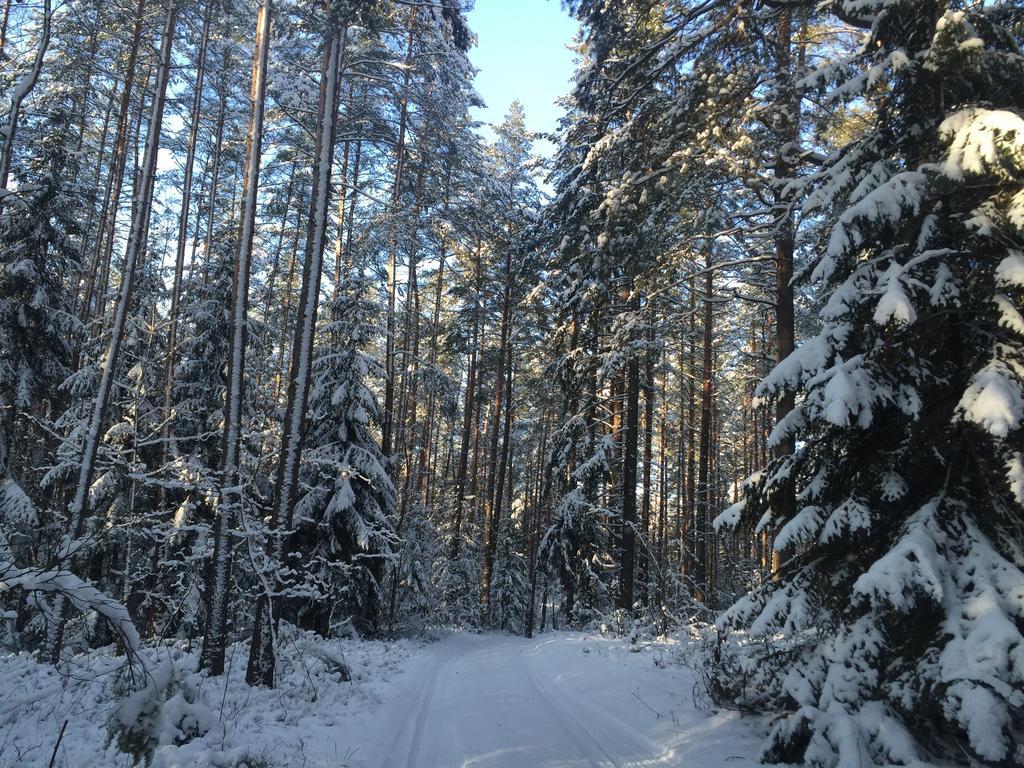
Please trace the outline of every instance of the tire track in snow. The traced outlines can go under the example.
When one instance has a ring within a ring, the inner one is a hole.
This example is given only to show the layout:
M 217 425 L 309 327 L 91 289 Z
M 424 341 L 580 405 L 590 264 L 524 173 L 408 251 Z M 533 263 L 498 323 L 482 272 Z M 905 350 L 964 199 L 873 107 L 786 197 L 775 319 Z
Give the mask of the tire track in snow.
M 442 658 L 427 675 L 417 692 L 414 702 L 405 713 L 406 724 L 401 727 L 395 745 L 387 754 L 381 764 L 381 768 L 391 768 L 404 763 L 405 768 L 416 768 L 417 757 L 430 711 L 430 706 L 437 683 L 443 669 L 449 665 L 454 656 L 448 655 Z M 402 746 L 407 742 L 405 736 L 411 725 L 412 732 L 407 749 Z M 400 762 L 402 752 L 406 753 L 405 760 Z
M 609 714 L 605 709 L 594 703 L 569 685 L 561 683 L 554 677 L 558 690 L 558 695 L 551 691 L 552 697 L 560 699 L 568 699 L 571 707 L 564 705 L 566 709 L 583 713 L 589 722 L 595 723 L 602 732 L 614 734 L 614 741 L 619 744 L 628 744 L 635 753 L 635 757 L 625 759 L 625 766 L 635 768 L 650 768 L 661 765 L 669 765 L 675 756 L 672 748 L 662 746 L 654 742 L 639 730 L 625 722 Z M 533 649 L 538 657 L 543 655 L 536 644 Z
M 605 768 L 609 765 L 613 768 L 624 768 L 623 763 L 594 734 L 572 711 L 559 700 L 545 684 L 541 683 L 530 669 L 522 654 L 523 646 L 519 646 L 515 655 L 524 673 L 524 677 L 535 691 L 566 729 L 573 741 L 583 749 L 585 758 L 597 768 Z M 578 738 L 579 733 L 583 735 L 586 741 L 604 757 L 595 759 L 593 749 L 587 749 L 587 745 Z

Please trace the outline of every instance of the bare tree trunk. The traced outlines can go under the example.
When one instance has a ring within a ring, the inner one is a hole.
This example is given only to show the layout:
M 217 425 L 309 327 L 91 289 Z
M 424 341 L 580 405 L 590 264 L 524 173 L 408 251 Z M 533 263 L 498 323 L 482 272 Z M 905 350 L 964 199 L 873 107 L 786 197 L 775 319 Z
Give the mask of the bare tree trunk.
M 299 161 L 297 157 L 292 162 L 285 194 L 285 202 L 281 217 L 281 223 L 267 280 L 267 289 L 262 316 L 269 319 L 272 314 L 272 309 L 277 305 L 278 295 L 277 289 L 280 281 L 281 259 L 289 215 L 291 211 L 296 183 L 296 179 Z M 296 231 L 301 226 L 301 210 L 296 217 Z M 291 255 L 294 256 L 294 247 Z
M 659 494 L 657 568 L 657 591 L 656 602 L 660 611 L 665 604 L 666 596 L 664 586 L 667 566 L 668 544 L 668 440 L 667 432 L 668 408 L 667 375 L 662 379 L 659 439 Z M 664 618 L 667 622 L 667 613 Z
M 697 382 L 696 373 L 697 358 L 696 347 L 697 325 L 697 296 L 695 280 L 691 278 L 689 282 L 689 328 L 688 373 L 686 429 L 687 435 L 687 479 L 686 490 L 687 502 L 683 536 L 687 542 L 693 541 L 693 535 L 695 531 L 697 471 L 696 460 L 697 456 L 696 401 Z M 694 543 L 693 551 L 684 547 L 684 577 L 692 568 L 696 546 Z
M 621 488 L 622 530 L 620 564 L 620 586 L 619 607 L 625 610 L 631 610 L 634 603 L 635 577 L 637 506 L 637 465 L 639 422 L 639 362 L 634 354 L 627 366 L 625 389 L 625 422 L 623 440 L 623 466 Z
M 329 219 L 329 204 L 332 164 L 337 124 L 340 67 L 347 35 L 329 19 L 322 62 L 313 176 L 303 274 L 289 375 L 288 395 L 270 524 L 270 562 L 279 568 L 285 567 L 288 550 L 286 538 L 293 525 L 294 506 L 298 498 L 300 464 L 305 434 L 305 418 L 311 379 L 312 359 L 323 262 Z M 273 686 L 275 666 L 273 639 L 274 617 L 272 596 L 264 590 L 257 601 L 246 679 L 250 685 Z M 280 572 L 267 575 L 277 583 L 281 577 Z
M 164 369 L 162 417 L 158 466 L 162 467 L 166 465 L 171 437 L 172 401 L 179 318 L 179 308 L 184 268 L 184 259 L 188 236 L 188 224 L 195 153 L 201 114 L 203 85 L 205 74 L 205 57 L 208 40 L 212 5 L 208 4 L 205 11 L 199 47 L 197 69 L 186 154 L 176 249 L 175 269 L 172 284 L 167 350 Z M 153 551 L 150 572 L 148 576 L 150 593 L 154 594 L 159 581 L 161 538 L 158 534 L 152 542 Z M 166 486 L 160 483 L 157 490 L 156 507 L 158 513 L 164 509 L 166 498 Z M 148 623 L 152 623 L 155 607 L 155 600 L 150 599 Z
M 198 60 L 185 162 L 175 261 L 175 270 L 173 276 L 167 350 L 164 375 L 162 444 L 161 451 L 161 464 L 166 460 L 167 444 L 170 434 L 170 418 L 174 363 L 177 343 L 180 295 L 184 271 L 184 260 L 188 237 L 188 227 L 194 166 L 199 126 L 201 119 L 203 84 L 205 75 L 205 59 L 210 23 L 212 4 L 208 4 L 205 11 L 198 53 Z
M 708 585 L 710 572 L 707 554 L 707 543 L 710 501 L 709 476 L 711 457 L 712 420 L 713 356 L 713 325 L 714 319 L 713 306 L 714 276 L 711 253 L 709 245 L 705 277 L 703 324 L 703 335 L 701 419 L 694 540 L 696 563 L 693 574 L 697 601 L 704 602 L 711 600 Z
M 290 362 L 290 358 L 286 358 L 287 338 L 291 325 L 291 306 L 296 266 L 298 261 L 297 254 L 301 232 L 301 214 L 297 218 L 288 257 L 288 272 L 283 287 L 284 295 L 281 314 L 278 344 L 278 353 L 276 362 L 273 395 L 274 403 L 280 400 L 287 367 Z
M 549 474 L 545 471 L 548 433 L 549 425 L 548 413 L 545 411 L 541 418 L 541 437 L 537 459 L 537 469 L 535 481 L 536 492 L 533 500 L 529 531 L 528 569 L 530 585 L 524 632 L 525 637 L 529 638 L 533 637 L 539 571 L 538 554 L 541 526 L 541 509 L 547 499 Z
M 498 362 L 495 378 L 494 396 L 491 412 L 491 437 L 487 473 L 488 482 L 485 500 L 484 534 L 483 541 L 484 547 L 481 583 L 481 601 L 483 616 L 487 615 L 490 605 L 490 589 L 500 523 L 500 496 L 502 488 L 498 475 L 498 453 L 506 373 L 506 359 L 508 355 L 511 327 L 511 246 L 508 247 L 505 258 L 503 272 L 504 289 Z
M 639 358 L 635 351 L 631 350 L 622 382 L 622 401 L 619 407 L 621 414 L 619 418 L 622 427 L 620 434 L 622 465 L 619 487 L 620 493 L 621 530 L 619 558 L 620 562 L 620 592 L 618 598 L 618 607 L 627 611 L 632 610 L 635 597 L 637 498 L 637 471 L 639 427 L 639 393 L 640 387 Z M 635 313 L 640 311 L 639 297 L 631 297 L 633 292 L 632 280 L 621 287 L 621 299 L 623 306 L 630 306 Z
M 240 468 L 241 428 L 245 378 L 245 359 L 248 331 L 249 284 L 252 260 L 263 131 L 268 58 L 272 12 L 271 0 L 263 0 L 258 11 L 250 89 L 250 107 L 237 254 L 233 271 L 228 375 L 222 438 L 222 471 L 221 490 L 213 527 L 213 548 L 207 585 L 209 609 L 200 666 L 214 676 L 223 674 L 227 638 L 227 617 L 229 605 L 232 552 L 229 539 L 235 512 L 242 503 L 242 480 Z
M 94 299 L 98 315 L 103 301 L 117 217 L 127 158 L 130 126 L 131 102 L 145 11 L 145 0 L 139 0 L 136 10 L 132 38 L 128 48 L 124 74 L 125 80 L 120 102 L 112 156 L 108 172 L 107 191 L 99 221 L 100 231 L 95 244 L 92 272 L 81 311 L 82 320 L 87 320 L 92 316 Z
M 418 383 L 420 324 L 420 300 L 418 276 L 418 249 L 416 243 L 418 236 L 424 179 L 424 166 L 421 162 L 417 177 L 413 217 L 414 221 L 413 244 L 410 250 L 407 271 L 406 300 L 402 355 L 406 361 L 402 366 L 398 430 L 398 444 L 403 456 L 403 490 L 401 502 L 400 523 L 404 518 L 408 507 L 410 495 L 420 489 L 415 477 L 416 468 L 415 455 L 418 444 Z
M 4 48 L 6 47 L 7 31 L 12 0 L 4 0 L 2 13 L 0 13 L 0 61 L 4 60 Z
M 334 252 L 335 259 L 333 297 L 338 298 L 343 276 L 347 271 L 343 265 L 344 258 L 345 228 L 346 223 L 345 218 L 347 199 L 347 191 L 350 155 L 350 140 L 346 139 L 343 143 L 343 160 L 340 175 L 340 190 L 338 195 L 337 214 L 337 234 Z M 347 113 L 351 114 L 353 104 L 354 82 L 349 87 L 347 102 Z
M 58 561 L 65 561 L 71 557 L 83 535 L 85 522 L 90 513 L 88 499 L 95 468 L 95 463 L 125 332 L 138 267 L 145 250 L 145 238 L 151 213 L 157 161 L 167 86 L 172 65 L 172 47 L 179 5 L 177 0 L 170 0 L 163 29 L 156 86 L 139 182 L 135 189 L 133 204 L 133 218 L 127 241 L 124 262 L 124 273 L 108 346 L 99 370 L 99 383 L 85 435 L 75 492 L 69 508 L 68 521 L 68 539 L 58 555 Z M 62 596 L 56 596 L 53 615 L 57 617 L 50 639 L 51 654 L 55 662 L 59 660 L 62 642 L 65 601 Z
M 351 200 L 349 204 L 349 223 L 345 238 L 344 257 L 344 268 L 346 272 L 351 271 L 352 267 L 352 245 L 354 233 L 354 225 L 359 193 L 360 169 L 362 154 L 362 140 L 357 140 L 353 167 L 351 191 Z M 365 104 L 366 97 L 365 91 L 362 99 Z
M 35 87 L 41 74 L 44 59 L 49 45 L 52 13 L 51 0 L 44 0 L 42 25 L 40 37 L 31 69 L 22 80 L 13 87 L 10 98 L 8 125 L 0 127 L 0 134 L 3 138 L 3 144 L 0 148 L 0 210 L 2 210 L 7 186 L 22 103 Z M 9 5 L 5 10 L 3 20 L 6 28 Z
M 89 246 L 93 220 L 96 214 L 95 206 L 102 169 L 104 155 L 106 151 L 111 117 L 113 113 L 115 87 L 111 92 L 107 105 L 100 137 L 99 148 L 91 181 L 88 185 L 88 212 L 83 231 L 82 241 L 79 253 L 79 265 L 76 269 L 77 275 L 74 291 L 73 314 L 78 317 L 82 317 L 81 307 L 78 303 L 85 291 L 89 290 L 94 277 L 95 264 L 87 276 L 84 267 Z M 110 192 L 108 183 L 106 187 L 103 205 L 107 204 Z M 87 279 L 88 283 L 83 287 L 83 279 Z
M 638 567 L 639 578 L 642 591 L 640 597 L 647 605 L 651 547 L 650 542 L 651 516 L 653 500 L 652 473 L 653 449 L 654 393 L 654 354 L 650 349 L 645 352 L 645 362 L 642 385 L 644 400 L 644 436 L 642 466 L 642 496 L 641 519 L 641 544 Z M 648 343 L 654 343 L 653 327 L 648 333 Z
M 435 420 L 437 416 L 437 405 L 435 389 L 431 388 L 428 398 L 426 418 L 423 437 L 423 442 L 419 458 L 420 495 L 429 508 L 432 502 L 431 461 L 434 453 L 433 446 L 433 439 L 435 435 Z M 440 245 L 432 319 L 429 364 L 432 369 L 436 367 L 438 358 L 438 351 L 440 315 L 446 257 L 446 240 L 442 237 Z
M 204 261 L 203 268 L 203 282 L 207 281 L 209 272 L 210 252 L 216 215 L 222 157 L 228 93 L 228 85 L 227 81 L 231 63 L 230 48 L 225 47 L 223 51 L 223 59 L 220 80 L 218 90 L 219 102 L 213 150 L 213 165 L 211 173 L 209 204 L 205 235 L 205 249 L 207 257 Z
M 793 195 L 785 189 L 785 181 L 791 176 L 793 169 L 789 159 L 789 153 L 797 139 L 800 105 L 794 89 L 791 63 L 792 9 L 787 6 L 779 9 L 775 44 L 778 103 L 776 107 L 780 128 L 777 140 L 779 149 L 773 170 L 774 179 L 776 292 L 776 333 L 775 357 L 778 362 L 789 356 L 795 347 L 794 293 L 792 285 L 795 242 L 793 208 Z M 788 520 L 794 513 L 796 504 L 794 484 L 790 480 L 773 495 L 773 513 L 776 520 Z M 794 408 L 794 394 L 786 389 L 776 403 L 776 423 L 782 421 Z M 795 453 L 795 438 L 791 435 L 780 442 L 775 452 L 776 458 L 782 459 Z M 772 550 L 772 578 L 777 578 L 781 560 L 780 553 Z
M 468 464 L 473 434 L 475 404 L 478 349 L 482 346 L 480 342 L 480 320 L 478 312 L 474 312 L 474 323 L 467 375 L 467 381 L 464 399 L 463 420 L 461 445 L 456 473 L 456 482 L 455 515 L 451 556 L 453 562 L 458 559 L 461 545 L 461 532 L 467 481 Z M 480 252 L 483 244 L 477 243 L 475 264 L 478 284 L 480 277 Z M 473 301 L 479 301 L 477 296 Z
M 410 508 L 419 500 L 419 484 L 415 476 L 418 421 L 418 385 L 417 374 L 419 363 L 419 322 L 420 306 L 417 270 L 418 266 L 418 253 L 415 243 L 410 250 L 407 277 L 405 320 L 403 332 L 402 353 L 407 362 L 403 365 L 399 390 L 398 421 L 396 452 L 400 449 L 402 457 L 402 480 L 398 514 L 395 531 L 401 537 Z M 393 632 L 397 606 L 398 589 L 401 578 L 401 566 L 392 569 L 388 616 L 389 635 Z M 423 188 L 424 169 L 421 163 L 416 184 L 416 200 L 414 204 L 414 242 L 417 237 Z
M 401 188 L 405 159 L 405 145 L 407 125 L 409 91 L 411 79 L 414 36 L 414 25 L 418 9 L 411 6 L 408 12 L 407 41 L 400 105 L 399 128 L 396 155 L 396 168 L 394 178 L 390 213 L 391 241 L 388 257 L 388 270 L 385 365 L 386 372 L 384 402 L 382 416 L 382 453 L 389 463 L 393 449 L 395 382 L 395 309 L 397 286 L 397 272 L 398 224 L 397 219 L 401 198 Z

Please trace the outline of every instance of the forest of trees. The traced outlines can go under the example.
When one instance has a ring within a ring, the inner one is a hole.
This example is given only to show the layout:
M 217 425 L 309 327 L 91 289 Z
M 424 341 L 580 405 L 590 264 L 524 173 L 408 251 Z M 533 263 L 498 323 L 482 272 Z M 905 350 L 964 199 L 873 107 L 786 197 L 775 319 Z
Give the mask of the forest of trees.
M 540 159 L 518 102 L 485 138 L 474 119 L 473 38 L 460 0 L 0 0 L 0 644 L 56 664 L 85 649 L 117 643 L 136 686 L 144 684 L 146 644 L 194 642 L 208 675 L 223 674 L 226 647 L 246 643 L 250 685 L 275 685 L 275 635 L 282 622 L 326 636 L 395 637 L 442 625 L 526 633 L 594 625 L 633 638 L 699 626 L 708 644 L 707 687 L 721 705 L 778 714 L 764 759 L 818 766 L 911 765 L 928 758 L 1016 766 L 1024 728 L 1024 5 L 1013 0 L 577 0 L 564 4 L 580 23 L 579 62 L 551 158 Z

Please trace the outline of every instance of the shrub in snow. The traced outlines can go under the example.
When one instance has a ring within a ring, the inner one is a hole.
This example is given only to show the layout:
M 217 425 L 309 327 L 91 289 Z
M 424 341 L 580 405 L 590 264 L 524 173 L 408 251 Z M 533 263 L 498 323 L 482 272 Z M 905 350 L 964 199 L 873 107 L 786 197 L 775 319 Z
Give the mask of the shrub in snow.
M 196 670 L 195 658 L 169 647 L 166 657 L 157 664 L 153 664 L 143 686 L 127 694 L 118 706 L 110 722 L 110 736 L 115 739 L 119 749 L 132 756 L 142 764 L 147 764 L 158 746 L 181 745 L 205 734 L 218 723 L 218 716 L 201 698 L 189 675 Z
M 743 706 L 788 710 L 768 738 L 767 761 L 822 766 L 917 765 L 941 757 L 1000 766 L 1019 765 L 1024 728 L 1024 505 L 1021 458 L 1024 414 L 1024 61 L 1006 24 L 1019 23 L 1008 6 L 974 6 L 953 12 L 945 4 L 904 0 L 849 0 L 840 4 L 844 16 L 867 29 L 860 52 L 817 75 L 823 83 L 843 72 L 838 92 L 870 100 L 877 106 L 875 127 L 837 153 L 812 180 L 806 208 L 830 214 L 831 229 L 812 277 L 829 294 L 821 313 L 822 331 L 779 364 L 759 388 L 762 399 L 794 391 L 797 407 L 775 427 L 772 443 L 796 436 L 797 449 L 748 481 L 745 501 L 715 521 L 724 525 L 744 521 L 772 530 L 783 562 L 777 579 L 737 602 L 717 620 L 720 636 L 714 685 L 718 697 Z M 791 482 L 799 499 L 793 515 L 776 519 L 771 501 Z

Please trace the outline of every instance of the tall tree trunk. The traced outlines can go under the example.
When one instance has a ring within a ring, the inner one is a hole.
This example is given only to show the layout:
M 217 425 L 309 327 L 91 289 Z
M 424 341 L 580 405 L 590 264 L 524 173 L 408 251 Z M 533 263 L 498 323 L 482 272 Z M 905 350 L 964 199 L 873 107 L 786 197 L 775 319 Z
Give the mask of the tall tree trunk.
M 151 214 L 157 162 L 167 86 L 172 65 L 172 47 L 179 5 L 177 0 L 170 0 L 162 34 L 156 85 L 140 177 L 135 189 L 133 203 L 133 217 L 126 245 L 123 277 L 107 349 L 100 366 L 98 387 L 85 433 L 76 487 L 69 509 L 67 530 L 68 537 L 57 559 L 64 562 L 71 557 L 83 535 L 86 520 L 89 516 L 89 494 L 95 469 L 95 464 L 126 328 L 139 263 L 145 250 L 145 235 Z M 52 627 L 50 648 L 54 662 L 59 660 L 63 634 L 65 599 L 58 595 L 55 599 L 53 615 L 58 618 Z
M 528 569 L 530 585 L 524 632 L 525 637 L 529 638 L 533 637 L 539 571 L 538 554 L 541 526 L 541 510 L 547 497 L 549 473 L 545 471 L 549 422 L 547 410 L 541 416 L 541 437 L 537 459 L 537 469 L 535 481 L 536 492 L 533 500 L 528 542 Z
M 667 374 L 662 381 L 659 438 L 659 496 L 657 570 L 657 592 L 656 603 L 660 611 L 664 605 L 667 597 L 664 588 L 667 564 L 668 544 L 668 439 L 667 431 L 668 411 Z M 663 613 L 664 621 L 667 621 L 667 613 Z
M 92 271 L 81 311 L 82 320 L 88 320 L 95 310 L 99 315 L 103 300 L 116 226 L 116 222 L 128 153 L 132 96 L 145 12 L 145 0 L 140 0 L 136 7 L 132 37 L 128 48 L 124 74 L 125 81 L 118 110 L 118 119 L 107 182 L 107 190 L 99 221 L 100 230 L 95 243 Z
M 778 12 L 775 44 L 777 92 L 776 117 L 779 127 L 777 139 L 778 151 L 773 169 L 775 227 L 774 236 L 776 272 L 776 333 L 775 358 L 777 362 L 786 358 L 795 348 L 794 295 L 792 286 L 795 241 L 793 207 L 793 194 L 786 189 L 786 183 L 793 171 L 789 157 L 798 138 L 799 112 L 800 105 L 794 89 L 791 59 L 792 9 L 783 5 Z M 776 520 L 789 520 L 795 511 L 796 500 L 793 482 L 788 482 L 773 495 L 773 512 Z M 794 408 L 794 394 L 787 390 L 779 398 L 776 404 L 776 423 L 782 421 Z M 781 441 L 775 451 L 776 459 L 782 459 L 793 454 L 795 450 L 795 438 L 791 435 Z M 777 577 L 780 564 L 780 553 L 772 550 L 772 577 Z
M 205 235 L 205 249 L 207 257 L 204 261 L 202 274 L 204 283 L 208 280 L 211 246 L 214 234 L 214 226 L 216 219 L 218 194 L 219 190 L 228 94 L 228 77 L 231 61 L 231 50 L 228 46 L 223 49 L 223 57 L 220 81 L 218 85 L 218 112 L 216 122 L 214 144 L 212 151 L 213 165 L 211 172 L 211 177 Z
M 346 139 L 343 143 L 343 158 L 340 176 L 340 188 L 338 196 L 337 213 L 337 233 L 334 252 L 335 259 L 333 296 L 336 300 L 339 296 L 340 287 L 347 270 L 344 266 L 345 220 L 350 153 L 350 140 Z M 347 114 L 351 115 L 353 105 L 354 83 L 349 86 L 347 102 Z M 344 71 L 344 63 L 341 67 Z
M 289 215 L 293 204 L 299 160 L 297 156 L 292 163 L 285 194 L 285 202 L 281 217 L 281 223 L 267 280 L 267 289 L 262 314 L 263 318 L 271 318 L 278 301 L 278 285 L 280 281 L 281 261 Z M 296 231 L 301 227 L 301 211 L 297 211 L 296 220 Z M 294 247 L 290 255 L 294 256 Z
M 705 275 L 705 287 L 703 299 L 703 342 L 699 458 L 696 500 L 694 540 L 696 563 L 693 573 L 696 600 L 707 603 L 711 598 L 708 582 L 710 573 L 707 552 L 707 546 L 710 500 L 709 477 L 711 458 L 712 422 L 713 353 L 713 326 L 714 318 L 713 307 L 714 273 L 712 267 L 711 247 L 709 244 Z
M 685 529 L 682 536 L 692 543 L 695 530 L 693 523 L 696 517 L 697 457 L 697 432 L 696 393 L 698 388 L 696 371 L 697 361 L 696 345 L 697 331 L 697 292 L 695 280 L 691 278 L 689 282 L 689 329 L 688 374 L 686 426 L 687 440 L 687 481 L 686 485 L 687 505 L 684 520 Z M 684 577 L 692 568 L 696 547 L 695 543 L 692 548 L 685 546 L 683 558 L 686 565 L 683 573 Z
M 398 516 L 395 529 L 398 536 L 402 535 L 409 511 L 418 501 L 419 484 L 415 475 L 417 465 L 416 460 L 418 421 L 419 317 L 420 311 L 418 280 L 418 250 L 416 244 L 418 233 L 425 167 L 421 163 L 417 177 L 414 210 L 413 244 L 410 250 L 407 272 L 406 303 L 402 347 L 402 355 L 407 362 L 402 365 L 402 373 L 399 391 L 397 442 L 396 449 L 400 448 L 402 457 L 402 477 Z M 401 578 L 401 558 L 398 566 L 392 570 L 388 616 L 389 635 L 393 630 L 396 616 L 398 589 Z
M 88 211 L 79 252 L 73 309 L 73 314 L 77 317 L 83 317 L 82 306 L 78 303 L 86 291 L 90 290 L 94 279 L 95 263 L 86 274 L 86 255 L 89 248 L 93 222 L 96 215 L 96 201 L 102 170 L 104 156 L 106 151 L 110 125 L 115 100 L 116 84 L 112 88 L 105 113 L 95 165 L 91 181 L 88 185 Z M 103 203 L 104 207 L 110 197 L 109 182 L 106 187 Z M 87 281 L 83 286 L 83 280 Z
M 0 12 L 0 62 L 5 58 L 4 50 L 6 46 L 8 24 L 12 0 L 3 0 L 3 8 Z
M 644 436 L 642 466 L 641 546 L 638 572 L 642 590 L 640 597 L 646 605 L 648 601 L 648 589 L 651 546 L 650 541 L 651 519 L 653 497 L 652 476 L 654 404 L 655 397 L 654 388 L 654 353 L 649 348 L 645 353 L 645 360 L 642 386 L 644 399 Z M 648 332 L 648 342 L 653 348 L 654 332 L 652 327 Z
M 201 116 L 203 86 L 205 74 L 205 56 L 209 32 L 212 5 L 208 4 L 205 11 L 199 46 L 198 60 L 186 154 L 182 187 L 182 196 L 176 245 L 175 266 L 172 283 L 167 350 L 165 362 L 161 438 L 161 466 L 166 460 L 171 429 L 171 415 L 174 365 L 176 354 L 179 319 L 179 307 L 184 269 L 185 253 L 188 241 L 188 225 L 196 147 Z M 163 496 L 163 485 L 160 489 L 161 501 Z
M 431 461 L 434 453 L 433 442 L 435 435 L 435 421 L 437 417 L 437 401 L 435 388 L 431 387 L 428 398 L 426 418 L 423 437 L 423 443 L 419 458 L 420 495 L 429 508 L 432 502 Z M 432 371 L 436 368 L 438 357 L 440 314 L 443 291 L 446 256 L 446 239 L 442 236 L 440 244 L 433 310 L 432 315 L 429 363 Z
M 634 604 L 637 507 L 637 463 L 638 457 L 640 368 L 639 357 L 635 350 L 629 353 L 624 383 L 623 428 L 622 433 L 621 512 L 622 533 L 621 535 L 619 608 L 630 612 Z M 622 304 L 629 304 L 635 313 L 640 311 L 639 297 L 630 298 L 633 291 L 631 282 L 622 288 Z
M 89 114 L 89 102 L 93 89 L 94 66 L 98 47 L 98 30 L 95 26 L 90 32 L 88 49 L 86 53 L 86 67 L 81 86 L 81 98 L 75 106 L 79 116 L 76 132 L 75 156 L 80 156 L 84 145 Z M 78 183 L 81 165 L 76 162 L 71 181 Z M 113 105 L 108 103 L 108 114 Z
M 467 374 L 467 381 L 464 398 L 462 437 L 458 463 L 456 473 L 456 491 L 451 559 L 454 563 L 458 559 L 461 545 L 461 532 L 463 520 L 467 481 L 468 464 L 472 442 L 475 406 L 478 351 L 482 345 L 480 341 L 480 319 L 478 311 L 474 311 L 474 322 Z M 478 241 L 475 256 L 475 265 L 478 288 L 473 300 L 479 302 L 479 286 L 481 267 L 480 263 L 482 243 Z
M 175 268 L 173 273 L 167 348 L 165 357 L 160 442 L 158 466 L 166 466 L 170 445 L 171 433 L 173 384 L 179 322 L 179 308 L 184 270 L 184 259 L 188 236 L 188 225 L 194 163 L 202 103 L 203 84 L 205 75 L 205 57 L 208 40 L 212 5 L 208 4 L 205 10 L 202 30 L 200 39 L 190 127 L 188 136 L 176 248 Z M 159 577 L 161 537 L 158 533 L 152 543 L 153 553 L 151 563 L 151 571 L 148 575 L 151 595 L 155 590 Z M 164 509 L 166 498 L 166 485 L 160 484 L 157 491 L 156 508 L 159 513 Z M 155 600 L 150 599 L 149 605 L 150 625 L 154 616 Z
M 263 0 L 258 11 L 250 89 L 250 109 L 247 137 L 242 199 L 239 220 L 238 249 L 233 271 L 230 322 L 230 346 L 222 441 L 221 490 L 213 527 L 213 551 L 207 583 L 209 609 L 200 666 L 213 675 L 222 675 L 227 641 L 227 620 L 230 598 L 232 550 L 229 538 L 235 513 L 242 501 L 242 486 L 240 449 L 245 377 L 245 360 L 248 331 L 249 284 L 252 261 L 263 132 L 268 59 L 272 13 L 271 0 Z
M 405 146 L 407 126 L 409 89 L 411 81 L 414 37 L 414 24 L 418 9 L 413 6 L 408 9 L 407 40 L 403 79 L 400 100 L 399 127 L 390 214 L 391 240 L 388 255 L 388 269 L 385 365 L 385 388 L 382 418 L 382 452 L 386 460 L 390 461 L 393 448 L 395 393 L 395 309 L 397 286 L 398 215 L 401 202 L 401 189 L 405 160 Z
M 301 214 L 297 218 L 296 225 L 288 255 L 288 272 L 283 287 L 284 295 L 280 317 L 278 348 L 273 391 L 273 402 L 278 403 L 282 394 L 282 386 L 285 379 L 287 366 L 290 362 L 290 358 L 286 358 L 287 342 L 288 333 L 291 328 L 291 303 L 294 292 L 293 287 L 298 256 L 297 255 L 301 233 Z
M 286 567 L 288 532 L 292 529 L 294 509 L 299 489 L 299 471 L 305 433 L 305 420 L 311 377 L 313 347 L 328 226 L 332 164 L 337 124 L 340 66 L 347 37 L 344 31 L 329 18 L 321 70 L 315 154 L 303 274 L 290 366 L 287 403 L 270 522 L 270 562 L 280 568 Z M 273 686 L 275 666 L 273 639 L 274 617 L 272 596 L 265 591 L 258 598 L 246 677 L 250 685 Z M 280 580 L 281 573 L 268 574 L 276 582 Z
M 162 446 L 162 463 L 166 458 L 166 443 L 169 438 L 173 370 L 176 351 L 179 319 L 179 307 L 184 268 L 185 253 L 188 241 L 188 224 L 197 140 L 202 111 L 202 98 L 205 73 L 205 60 L 210 24 L 212 4 L 208 3 L 205 10 L 199 46 L 196 78 L 194 88 L 190 127 L 188 135 L 182 187 L 182 194 L 175 254 L 175 266 L 172 285 L 167 351 L 164 374 Z
M 505 254 L 503 273 L 504 288 L 498 363 L 496 372 L 493 402 L 491 410 L 491 436 L 487 472 L 488 484 L 486 489 L 483 543 L 484 547 L 481 583 L 481 600 L 483 615 L 487 615 L 490 605 L 490 591 L 499 525 L 501 484 L 498 480 L 498 451 L 505 382 L 506 361 L 509 346 L 511 315 L 511 250 L 511 244 Z
M 411 493 L 418 492 L 419 486 L 415 476 L 416 466 L 414 461 L 418 444 L 418 384 L 420 321 L 420 300 L 418 274 L 419 251 L 417 245 L 423 196 L 424 165 L 421 161 L 417 176 L 415 198 L 413 209 L 413 243 L 410 249 L 407 270 L 405 320 L 403 332 L 402 355 L 406 362 L 402 366 L 398 427 L 397 432 L 398 444 L 403 456 L 403 490 L 401 504 L 400 521 L 404 519 Z
M 352 245 L 355 228 L 355 218 L 360 190 L 359 186 L 362 154 L 362 139 L 356 141 L 355 156 L 353 166 L 351 190 L 348 219 L 349 223 L 345 237 L 344 256 L 344 269 L 346 273 L 353 269 L 352 258 Z M 366 95 L 364 90 L 362 101 L 365 106 Z
M 7 125 L 0 127 L 0 134 L 3 138 L 3 144 L 0 148 L 0 210 L 2 210 L 7 187 L 22 104 L 35 87 L 41 74 L 45 55 L 49 46 L 52 14 L 51 0 L 44 0 L 41 32 L 32 66 L 27 74 L 14 86 L 10 95 L 10 104 Z M 7 9 L 5 9 L 4 24 L 6 27 Z

